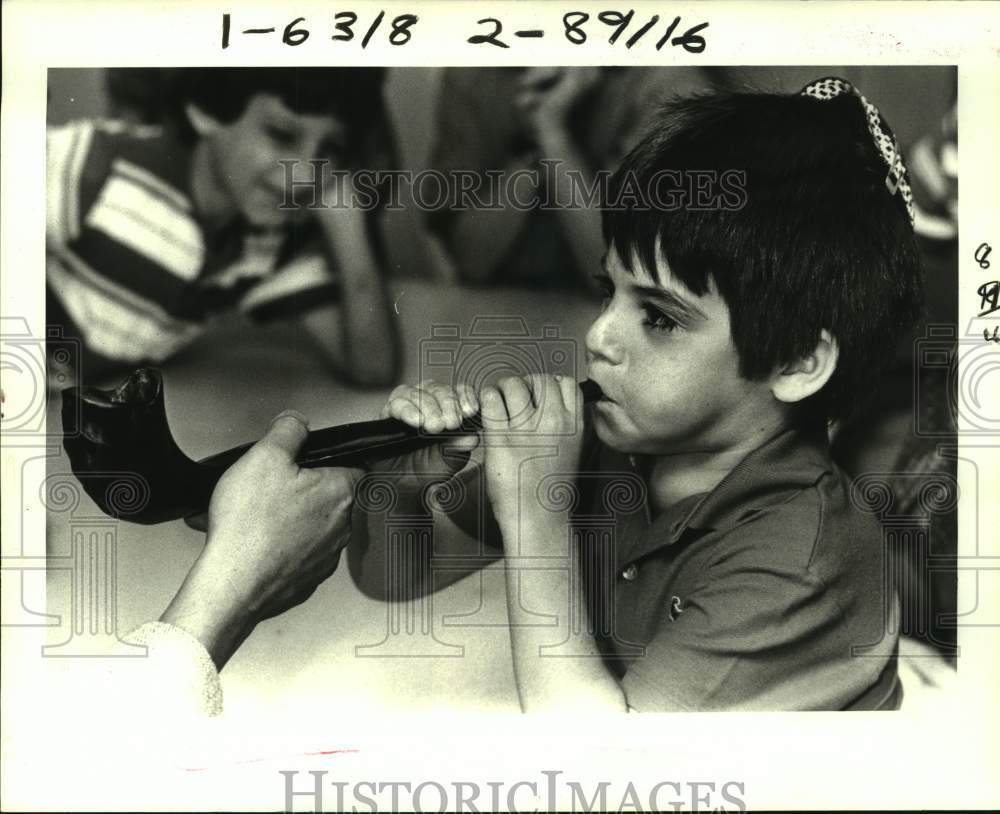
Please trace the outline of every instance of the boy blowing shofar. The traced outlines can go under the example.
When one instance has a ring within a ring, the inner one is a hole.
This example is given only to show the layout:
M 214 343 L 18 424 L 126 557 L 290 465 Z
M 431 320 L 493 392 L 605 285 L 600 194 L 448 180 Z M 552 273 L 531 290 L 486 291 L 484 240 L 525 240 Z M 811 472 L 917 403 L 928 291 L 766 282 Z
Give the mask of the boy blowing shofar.
M 850 480 L 829 460 L 827 423 L 846 414 L 877 373 L 882 353 L 919 310 L 920 276 L 903 167 L 887 125 L 857 91 L 840 79 L 816 81 L 799 95 L 717 94 L 676 101 L 666 106 L 657 126 L 628 156 L 612 181 L 602 222 L 608 250 L 599 279 L 606 292 L 603 309 L 586 336 L 588 374 L 605 395 L 585 412 L 575 381 L 546 375 L 508 378 L 476 394 L 468 387 L 430 383 L 396 388 L 383 412 L 430 433 L 456 429 L 461 419 L 482 411 L 483 476 L 505 568 L 516 685 L 523 710 L 591 708 L 652 710 L 897 708 L 902 697 L 894 660 L 895 598 L 887 595 L 880 530 L 875 518 L 852 505 Z M 650 206 L 623 193 L 627 185 L 662 199 L 692 171 L 713 170 L 719 179 L 739 170 L 746 197 L 734 207 L 716 181 L 717 205 Z M 480 436 L 454 438 L 407 463 L 424 479 L 463 467 Z M 613 536 L 587 533 L 594 517 L 607 517 L 609 496 L 615 488 L 633 493 L 619 501 Z M 544 498 L 559 479 L 575 483 L 574 501 Z M 559 630 L 537 624 L 547 614 L 562 620 Z M 482 538 L 485 532 L 457 516 L 455 520 Z
M 838 79 L 816 81 L 797 96 L 753 93 L 715 94 L 674 101 L 613 177 L 603 215 L 605 303 L 586 337 L 588 373 L 604 396 L 585 411 L 575 381 L 546 375 L 509 378 L 476 394 L 467 384 L 400 386 L 383 411 L 431 434 L 457 428 L 463 417 L 482 413 L 482 434 L 443 435 L 441 443 L 382 467 L 414 499 L 454 478 L 484 478 L 488 507 L 462 501 L 451 517 L 475 536 L 472 555 L 481 567 L 480 544 L 503 559 L 516 687 L 524 710 L 893 709 L 902 701 L 896 666 L 896 601 L 887 585 L 879 524 L 851 502 L 852 484 L 828 457 L 829 421 L 847 413 L 877 374 L 882 354 L 919 311 L 921 283 L 903 164 L 885 122 L 854 88 Z M 259 622 L 301 602 L 331 573 L 351 537 L 351 499 L 360 471 L 300 470 L 293 461 L 307 434 L 302 418 L 283 414 L 263 439 L 223 477 L 212 498 L 206 547 L 161 620 L 139 629 L 135 641 L 183 640 L 199 675 L 203 709 L 221 710 L 218 671 Z M 717 206 L 644 206 L 626 187 L 675 201 L 693 171 L 715 170 Z M 361 585 L 385 578 L 375 523 L 350 543 L 352 573 Z M 424 561 L 403 587 L 382 585 L 395 596 L 431 588 L 432 563 Z M 739 172 L 744 195 L 732 202 L 721 180 Z M 469 466 L 470 454 L 482 440 L 483 464 Z M 561 620 L 559 628 L 537 624 L 547 615 Z

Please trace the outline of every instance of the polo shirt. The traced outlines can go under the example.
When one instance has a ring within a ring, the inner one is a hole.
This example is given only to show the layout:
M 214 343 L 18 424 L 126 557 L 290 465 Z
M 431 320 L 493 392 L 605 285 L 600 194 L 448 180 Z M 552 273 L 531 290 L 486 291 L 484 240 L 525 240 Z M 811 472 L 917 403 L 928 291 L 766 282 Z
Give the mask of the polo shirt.
M 885 563 L 878 519 L 852 504 L 850 479 L 830 461 L 825 431 L 784 430 L 745 457 L 712 491 L 686 498 L 654 518 L 651 514 L 637 461 L 597 443 L 581 468 L 579 510 L 573 523 L 584 550 L 584 584 L 594 633 L 606 663 L 620 681 L 630 707 L 639 711 L 698 710 L 867 710 L 899 708 L 902 696 L 894 659 L 898 640 L 898 604 Z
M 121 362 L 162 361 L 196 338 L 217 313 L 235 308 L 255 319 L 294 315 L 339 300 L 339 282 L 319 248 L 318 231 L 293 223 L 279 228 L 255 229 L 239 217 L 221 227 L 211 227 L 196 212 L 190 191 L 191 151 L 163 127 L 130 125 L 111 120 L 80 120 L 47 130 L 46 272 L 54 312 L 70 322 L 89 350 Z

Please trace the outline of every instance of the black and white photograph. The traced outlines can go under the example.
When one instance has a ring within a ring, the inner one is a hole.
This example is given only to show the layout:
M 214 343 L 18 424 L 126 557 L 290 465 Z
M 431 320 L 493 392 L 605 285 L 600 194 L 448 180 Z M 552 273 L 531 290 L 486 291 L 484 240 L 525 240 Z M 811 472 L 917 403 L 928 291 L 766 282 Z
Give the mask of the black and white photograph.
M 126 16 L 127 55 L 41 62 L 28 93 L 4 70 L 4 288 L 31 289 L 32 312 L 4 296 L 4 644 L 29 633 L 35 668 L 4 666 L 4 717 L 34 692 L 46 699 L 41 717 L 4 745 L 3 785 L 16 810 L 734 810 L 759 808 L 990 807 L 999 801 L 988 732 L 998 719 L 988 652 L 996 653 L 996 552 L 992 546 L 999 290 L 990 270 L 996 213 L 958 206 L 997 188 L 988 122 L 1000 120 L 998 102 L 969 88 L 1000 88 L 997 64 L 950 45 L 938 55 L 825 50 L 815 56 L 711 48 L 727 3 L 672 9 L 504 3 L 491 10 L 461 3 L 345 9 L 198 8 L 190 60 L 142 56 Z M 15 113 L 45 137 L 22 168 L 43 186 L 19 205 L 13 181 Z M 936 732 L 969 719 L 965 783 L 954 789 Z M 27 789 L 29 777 L 70 765 L 58 790 Z M 881 743 L 922 755 L 908 771 Z M 845 789 L 809 785 L 824 765 Z M 174 37 L 188 24 L 179 10 L 163 10 Z M 970 3 L 970 25 L 998 17 Z M 435 13 L 453 27 L 430 33 Z

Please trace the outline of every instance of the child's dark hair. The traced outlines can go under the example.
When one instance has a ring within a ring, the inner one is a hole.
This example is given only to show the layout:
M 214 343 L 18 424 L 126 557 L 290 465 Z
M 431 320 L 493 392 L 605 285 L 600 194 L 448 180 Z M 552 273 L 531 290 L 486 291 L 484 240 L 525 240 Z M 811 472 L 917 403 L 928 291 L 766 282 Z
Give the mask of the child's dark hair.
M 169 69 L 164 78 L 165 92 L 168 102 L 167 119 L 176 129 L 183 140 L 192 143 L 198 138 L 184 111 L 186 104 L 193 104 L 221 122 L 230 123 L 240 118 L 252 96 L 263 93 L 276 96 L 290 109 L 297 113 L 336 116 L 346 124 L 355 150 L 372 127 L 377 127 L 384 112 L 382 89 L 385 73 L 382 68 L 187 68 Z
M 852 93 L 823 101 L 805 96 L 739 92 L 706 94 L 667 102 L 649 134 L 626 158 L 609 184 L 603 212 L 604 238 L 631 272 L 634 257 L 655 277 L 659 249 L 673 276 L 696 295 L 705 294 L 712 280 L 729 308 L 732 337 L 740 359 L 740 374 L 748 379 L 763 379 L 779 367 L 806 356 L 816 345 L 821 329 L 827 329 L 839 343 L 839 362 L 824 390 L 801 405 L 800 414 L 828 420 L 848 415 L 869 379 L 890 356 L 898 338 L 919 316 L 922 293 L 919 253 L 904 202 L 886 187 L 888 169 L 868 129 L 861 101 Z M 658 188 L 656 201 L 664 201 L 665 181 L 679 192 L 691 175 L 701 174 L 711 170 L 718 179 L 713 188 L 724 192 L 713 206 L 657 206 L 634 196 L 630 205 L 622 206 L 624 190 Z M 737 183 L 744 194 L 732 194 Z

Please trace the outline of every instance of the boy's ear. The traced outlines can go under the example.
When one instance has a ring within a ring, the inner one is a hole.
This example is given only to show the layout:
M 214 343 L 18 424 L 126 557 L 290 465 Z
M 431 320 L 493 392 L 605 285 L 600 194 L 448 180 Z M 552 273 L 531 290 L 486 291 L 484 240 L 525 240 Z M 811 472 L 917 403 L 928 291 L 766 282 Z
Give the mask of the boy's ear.
M 837 340 L 824 328 L 815 347 L 811 353 L 776 372 L 771 381 L 771 390 L 775 398 L 782 402 L 789 403 L 799 402 L 819 392 L 827 383 L 835 370 L 839 355 Z
M 184 108 L 185 114 L 192 127 L 199 136 L 203 138 L 210 136 L 221 128 L 222 123 L 193 103 L 187 103 Z

